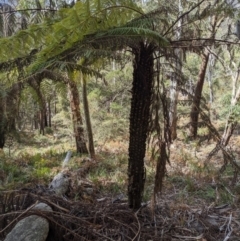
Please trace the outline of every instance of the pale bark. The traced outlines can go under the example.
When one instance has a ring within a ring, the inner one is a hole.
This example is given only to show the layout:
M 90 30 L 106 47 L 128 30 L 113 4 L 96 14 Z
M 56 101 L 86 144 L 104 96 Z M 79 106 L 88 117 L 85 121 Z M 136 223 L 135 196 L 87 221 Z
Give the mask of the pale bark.
M 238 122 L 234 117 L 233 114 L 233 109 L 239 101 L 240 97 L 240 88 L 239 86 L 237 90 L 237 83 L 240 74 L 238 70 L 235 74 L 233 72 L 232 75 L 232 80 L 233 84 L 232 89 L 232 96 L 231 101 L 230 108 L 227 120 L 225 125 L 225 129 L 221 139 L 221 143 L 223 146 L 227 146 L 235 128 Z
M 89 110 L 88 100 L 87 95 L 87 86 L 86 77 L 84 76 L 82 76 L 83 92 L 83 102 L 85 118 L 87 130 L 88 136 L 88 145 L 89 153 L 91 157 L 91 158 L 95 158 L 95 153 L 94 144 L 92 128 L 90 115 Z
M 176 57 L 175 64 L 175 68 L 173 73 L 172 74 L 171 79 L 170 98 L 170 103 L 169 118 L 171 130 L 171 139 L 174 140 L 177 138 L 177 108 L 179 91 L 178 89 L 180 78 L 181 80 L 182 64 L 182 50 L 180 49 L 176 49 L 175 52 L 175 59 Z
M 210 54 L 209 59 L 209 63 L 207 71 L 207 78 L 209 86 L 209 100 L 210 104 L 212 104 L 214 100 L 213 89 L 213 82 L 212 84 L 213 72 L 214 71 L 213 67 L 215 63 L 215 58 L 213 54 Z
M 180 80 L 181 82 L 182 68 L 182 63 L 183 53 L 181 49 L 176 49 L 174 50 L 175 58 L 174 66 L 174 71 L 172 74 L 171 79 L 170 98 L 170 102 L 169 119 L 171 131 L 171 139 L 174 140 L 177 138 L 177 108 L 179 91 L 178 88 Z M 182 20 L 178 22 L 178 28 L 176 31 L 176 38 L 178 39 L 182 38 L 181 37 Z M 179 13 L 183 12 L 182 11 L 182 4 L 181 0 L 179 0 L 178 9 L 179 7 Z

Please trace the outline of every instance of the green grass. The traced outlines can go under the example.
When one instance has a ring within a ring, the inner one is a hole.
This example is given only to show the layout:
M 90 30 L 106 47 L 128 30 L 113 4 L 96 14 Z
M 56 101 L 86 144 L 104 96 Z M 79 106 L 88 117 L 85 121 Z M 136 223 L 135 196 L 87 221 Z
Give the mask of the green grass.
M 5 149 L 5 154 L 0 152 L 0 170 L 2 170 L 4 176 L 4 181 L 0 181 L 0 189 L 7 189 L 39 184 L 48 185 L 54 176 L 62 170 L 62 163 L 68 150 L 72 150 L 73 154 L 67 167 L 70 172 L 77 172 L 81 168 L 90 165 L 90 168 L 84 177 L 93 184 L 94 189 L 101 195 L 110 195 L 114 196 L 122 193 L 127 195 L 128 177 L 127 175 L 128 163 L 127 149 L 116 152 L 115 150 L 120 150 L 118 142 L 112 142 L 115 151 L 111 151 L 111 147 L 97 154 L 97 162 L 93 163 L 87 160 L 86 156 L 77 154 L 69 143 L 65 137 L 56 141 L 51 135 L 41 136 L 35 133 L 30 135 L 23 134 L 20 138 L 22 142 L 17 146 L 20 148 L 12 147 L 11 156 L 8 155 L 8 148 Z M 219 204 L 233 202 L 233 198 L 229 192 L 224 187 L 229 186 L 228 181 L 222 181 L 223 186 L 218 189 L 218 199 L 216 195 L 216 188 L 211 185 L 211 177 L 217 173 L 212 163 L 206 166 L 200 166 L 198 160 L 194 158 L 193 154 L 180 149 L 176 158 L 190 170 L 190 174 L 186 175 L 178 171 L 170 174 L 164 179 L 163 190 L 166 193 L 175 193 L 174 197 L 177 202 L 192 204 L 198 200 L 202 200 L 208 203 L 215 202 Z M 146 163 L 146 179 L 143 197 L 143 201 L 146 202 L 150 200 L 153 194 L 155 174 L 155 162 Z M 231 166 L 227 166 L 224 174 L 228 176 L 233 174 L 233 170 Z M 240 189 L 237 185 L 231 192 L 235 195 L 239 195 Z

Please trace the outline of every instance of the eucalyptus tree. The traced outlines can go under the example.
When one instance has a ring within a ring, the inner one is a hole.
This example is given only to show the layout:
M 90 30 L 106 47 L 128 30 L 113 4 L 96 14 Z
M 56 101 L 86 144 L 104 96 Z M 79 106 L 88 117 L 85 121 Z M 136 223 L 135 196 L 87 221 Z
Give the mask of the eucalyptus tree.
M 94 143 L 92 127 L 90 114 L 89 109 L 89 104 L 87 96 L 87 83 L 88 77 L 82 73 L 80 77 L 82 81 L 82 87 L 83 105 L 85 118 L 87 130 L 88 136 L 88 150 L 91 157 L 91 158 L 95 159 L 95 152 Z
M 222 11 L 218 10 L 210 16 L 202 23 L 207 25 L 201 28 L 205 31 L 198 35 L 198 38 L 204 38 L 204 35 L 213 42 L 208 42 L 208 46 L 197 48 L 195 50 L 201 58 L 201 63 L 197 80 L 195 87 L 193 98 L 193 103 L 191 108 L 190 119 L 190 136 L 196 138 L 199 124 L 199 117 L 204 110 L 201 110 L 202 95 L 203 86 L 205 82 L 207 70 L 209 64 L 209 59 L 213 49 L 217 47 L 218 44 L 216 44 L 218 38 L 222 38 L 224 42 L 225 41 L 231 41 L 231 35 L 230 37 L 227 29 L 227 31 L 224 29 L 227 24 L 226 19 L 233 14 L 233 11 L 229 10 L 226 3 L 223 3 L 223 5 L 220 5 Z M 206 105 L 206 103 L 202 103 Z M 222 8 L 225 7 L 225 9 Z
M 174 51 L 175 58 L 174 59 L 173 68 L 173 72 L 171 76 L 170 97 L 169 120 L 170 118 L 171 137 L 174 141 L 177 137 L 177 119 L 178 121 L 177 112 L 177 107 L 179 91 L 179 87 L 182 78 L 183 50 L 180 48 L 176 48 Z M 176 30 L 176 38 L 177 40 L 181 39 L 181 35 L 182 35 L 181 31 L 182 19 L 178 22 L 178 27 Z M 183 1 L 179 0 L 178 5 L 178 12 L 179 16 L 182 14 L 183 10 L 182 2 Z

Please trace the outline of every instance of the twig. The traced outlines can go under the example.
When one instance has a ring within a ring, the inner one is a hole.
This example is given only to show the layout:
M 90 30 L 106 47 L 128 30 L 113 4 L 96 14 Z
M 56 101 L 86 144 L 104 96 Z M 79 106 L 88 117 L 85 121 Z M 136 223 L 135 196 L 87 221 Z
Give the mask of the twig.
M 227 233 L 227 234 L 223 241 L 227 241 L 230 237 L 233 231 L 232 226 L 231 228 L 232 214 L 231 212 L 229 219 L 226 230 L 225 229 L 225 233 Z
M 138 209 L 137 212 L 134 213 L 134 215 L 138 223 L 138 230 L 136 234 L 132 240 L 133 241 L 137 238 L 139 234 L 141 229 L 141 225 L 137 216 L 138 212 L 142 209 L 142 207 Z
M 196 237 L 186 236 L 175 235 L 172 235 L 172 237 L 178 238 L 182 240 L 198 240 L 202 239 L 203 235 L 202 234 Z
M 54 203 L 47 199 L 42 198 L 42 200 L 46 201 L 47 202 L 61 210 L 65 212 L 69 212 L 71 211 L 60 206 L 55 203 Z
M 39 203 L 38 199 L 34 204 L 27 209 L 21 214 L 6 226 L 4 229 L 0 231 L 0 233 L 2 233 L 10 226 L 18 219 L 30 210 L 34 207 Z
M 183 17 L 191 12 L 196 8 L 202 4 L 205 0 L 200 1 L 198 4 L 197 4 L 192 7 L 191 9 L 184 13 L 180 16 L 177 18 L 177 19 L 169 28 L 163 35 L 164 36 L 168 34 L 171 29 L 173 29 L 173 28 L 182 17 L 183 19 Z
M 50 9 L 44 8 L 46 9 L 38 8 L 28 8 L 30 9 L 25 9 L 13 10 L 1 12 L 0 13 L 1 14 L 15 13 L 20 12 L 35 11 L 41 11 L 39 12 L 44 11 L 48 11 L 55 12 L 59 10 L 55 9 Z

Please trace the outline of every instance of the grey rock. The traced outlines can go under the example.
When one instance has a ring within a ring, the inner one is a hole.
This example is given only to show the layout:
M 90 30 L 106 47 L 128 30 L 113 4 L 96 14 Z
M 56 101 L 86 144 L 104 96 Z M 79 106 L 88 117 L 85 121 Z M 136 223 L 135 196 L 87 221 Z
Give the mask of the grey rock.
M 85 189 L 85 190 L 88 195 L 92 195 L 94 190 L 92 189 L 94 188 L 89 187 Z
M 19 221 L 9 234 L 7 236 L 5 240 L 6 241 L 45 241 L 48 235 L 49 229 L 49 224 L 47 220 L 43 218 L 36 215 L 31 215 Z
M 39 203 L 33 207 L 33 210 L 37 210 L 48 211 L 50 212 L 53 211 L 51 207 L 45 203 Z
M 54 178 L 50 184 L 49 183 L 49 188 L 54 190 L 56 194 L 60 196 L 66 194 L 68 191 L 70 187 L 70 182 L 69 178 L 66 174 L 62 173 L 58 173 Z

